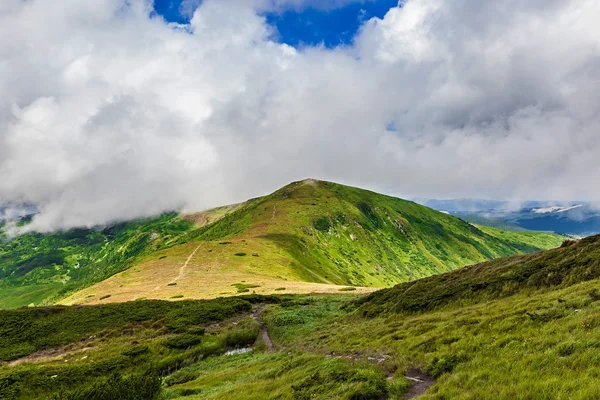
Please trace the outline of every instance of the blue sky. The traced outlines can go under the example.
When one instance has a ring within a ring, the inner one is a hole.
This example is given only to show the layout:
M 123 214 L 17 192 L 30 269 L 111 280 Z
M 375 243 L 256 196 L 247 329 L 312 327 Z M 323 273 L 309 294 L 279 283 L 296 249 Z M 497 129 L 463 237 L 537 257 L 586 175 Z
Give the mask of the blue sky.
M 334 47 L 345 44 L 351 44 L 352 40 L 356 34 L 362 22 L 374 17 L 382 18 L 391 8 L 397 6 L 398 0 L 370 0 L 351 2 L 339 8 L 326 10 L 308 7 L 301 10 L 289 9 L 265 14 L 268 22 L 276 27 L 279 33 L 278 40 L 296 47 L 300 47 L 304 45 L 318 45 L 322 43 L 328 47 Z M 164 17 L 167 21 L 182 23 L 188 22 L 189 18 L 180 13 L 181 0 L 155 0 L 154 5 L 156 12 Z

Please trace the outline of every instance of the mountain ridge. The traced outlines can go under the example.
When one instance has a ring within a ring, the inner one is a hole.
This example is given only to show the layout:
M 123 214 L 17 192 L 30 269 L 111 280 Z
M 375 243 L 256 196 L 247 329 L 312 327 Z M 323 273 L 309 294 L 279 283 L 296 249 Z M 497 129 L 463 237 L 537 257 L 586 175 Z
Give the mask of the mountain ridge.
M 182 217 L 196 222 L 200 227 L 185 233 L 177 240 L 179 245 L 153 253 L 134 267 L 65 299 L 66 304 L 98 302 L 125 301 L 141 297 L 154 298 L 210 298 L 237 294 L 239 286 L 261 294 L 280 292 L 303 293 L 341 290 L 345 285 L 361 289 L 368 287 L 378 288 L 447 271 L 470 264 L 506 255 L 535 251 L 560 245 L 563 239 L 557 236 L 534 233 L 509 233 L 489 228 L 479 228 L 459 219 L 430 209 L 410 201 L 330 182 L 308 179 L 291 183 L 267 195 L 240 203 Z

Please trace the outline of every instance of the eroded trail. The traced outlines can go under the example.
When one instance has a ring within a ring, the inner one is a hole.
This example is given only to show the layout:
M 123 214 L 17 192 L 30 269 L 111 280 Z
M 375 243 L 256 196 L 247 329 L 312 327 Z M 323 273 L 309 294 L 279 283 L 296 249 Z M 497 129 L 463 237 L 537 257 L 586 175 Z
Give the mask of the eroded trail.
M 202 245 L 203 244 L 199 244 L 188 257 L 181 267 L 180 267 L 178 275 L 172 282 L 175 282 L 183 277 L 186 268 L 193 257 Z
M 259 323 L 260 327 L 260 333 L 259 337 L 269 350 L 274 350 L 275 347 L 268 333 L 268 330 L 265 322 L 261 318 L 262 313 L 265 307 L 264 305 L 260 305 L 253 314 L 253 318 Z
M 415 399 L 423 394 L 435 383 L 435 379 L 419 370 L 414 369 L 412 370 L 408 370 L 405 376 L 406 379 L 410 380 L 414 383 L 409 391 L 405 396 L 404 399 L 407 400 Z

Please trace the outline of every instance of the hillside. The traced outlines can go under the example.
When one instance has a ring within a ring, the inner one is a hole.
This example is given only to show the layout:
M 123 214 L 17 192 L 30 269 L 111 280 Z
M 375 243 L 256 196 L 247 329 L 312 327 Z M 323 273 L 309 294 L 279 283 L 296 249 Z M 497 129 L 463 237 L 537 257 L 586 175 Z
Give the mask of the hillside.
M 253 291 L 257 293 L 293 293 L 336 292 L 349 286 L 365 291 L 452 270 L 467 265 L 507 255 L 532 252 L 561 245 L 562 237 L 543 233 L 513 232 L 474 226 L 459 219 L 410 202 L 364 190 L 322 181 L 307 180 L 293 183 L 267 196 L 200 213 L 182 215 L 168 214 L 159 218 L 132 222 L 102 229 L 78 230 L 47 235 L 31 234 L 4 242 L 0 248 L 4 274 L 1 283 L 0 308 L 48 302 L 77 292 L 63 301 L 67 304 L 124 301 L 140 298 L 210 298 Z
M 382 290 L 363 299 L 362 312 L 370 315 L 384 312 L 407 313 L 436 309 L 449 304 L 467 304 L 480 301 L 505 297 L 518 293 L 548 288 L 565 287 L 600 277 L 600 236 L 594 236 L 577 241 L 567 241 L 559 248 L 533 254 L 512 256 L 470 266 L 444 274 L 433 276 L 412 282 L 403 283 L 389 289 Z
M 75 291 L 103 280 L 134 265 L 142 255 L 175 245 L 181 236 L 193 228 L 193 224 L 180 218 L 174 213 L 169 213 L 158 217 L 121 223 L 102 228 L 90 229 L 74 229 L 67 231 L 46 234 L 30 233 L 14 237 L 7 237 L 0 228 L 0 308 L 18 307 L 33 304 L 47 304 Z
M 177 399 L 247 400 L 252 399 L 391 399 L 400 400 L 421 399 L 591 399 L 600 398 L 597 331 L 600 326 L 600 236 L 567 243 L 563 247 L 529 255 L 511 256 L 397 286 L 364 296 L 350 294 L 322 295 L 241 296 L 233 298 L 171 302 L 145 300 L 92 306 L 28 308 L 0 311 L 0 397 L 10 399 Z
M 197 230 L 186 233 L 185 244 L 156 252 L 132 268 L 67 298 L 65 304 L 125 301 L 141 298 L 210 298 L 252 291 L 260 294 L 287 293 L 337 292 L 345 286 L 357 287 L 358 292 L 370 287 L 385 287 L 400 282 L 452 270 L 469 264 L 516 253 L 525 253 L 558 246 L 564 238 L 554 235 L 535 233 L 512 233 L 489 228 L 478 228 L 461 220 L 410 202 L 364 190 L 322 181 L 306 180 L 293 183 L 267 196 L 251 200 L 246 203 L 183 217 L 199 226 Z

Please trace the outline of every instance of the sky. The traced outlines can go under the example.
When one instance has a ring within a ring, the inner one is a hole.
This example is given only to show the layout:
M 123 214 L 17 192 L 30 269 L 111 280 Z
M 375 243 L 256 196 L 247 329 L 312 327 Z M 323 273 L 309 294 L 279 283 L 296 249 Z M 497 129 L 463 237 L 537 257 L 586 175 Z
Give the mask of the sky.
M 587 200 L 600 200 L 600 112 L 600 2 L 593 0 L 506 0 L 502 2 L 471 0 L 407 0 L 400 3 L 372 0 L 193 0 L 152 2 L 143 0 L 2 0 L 0 10 L 0 204 L 35 204 L 40 211 L 29 228 L 44 231 L 79 226 L 91 226 L 156 214 L 166 210 L 200 210 L 269 193 L 289 182 L 309 177 L 348 184 L 403 197 Z

